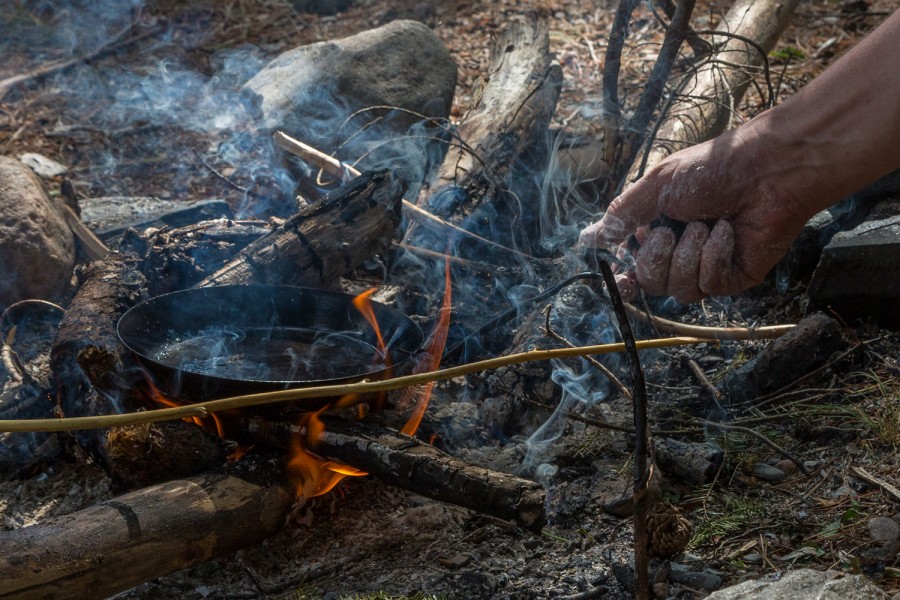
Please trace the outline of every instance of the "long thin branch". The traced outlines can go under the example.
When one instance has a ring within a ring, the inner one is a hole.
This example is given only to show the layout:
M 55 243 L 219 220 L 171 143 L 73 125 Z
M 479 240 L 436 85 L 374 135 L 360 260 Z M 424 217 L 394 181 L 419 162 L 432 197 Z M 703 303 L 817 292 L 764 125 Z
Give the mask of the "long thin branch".
M 628 122 L 622 145 L 622 154 L 616 164 L 610 180 L 613 185 L 609 188 L 619 192 L 632 165 L 636 159 L 647 136 L 647 132 L 683 42 L 689 30 L 689 22 L 696 0 L 680 0 L 667 30 L 662 47 L 652 70 L 650 77 L 633 116 Z
M 363 395 L 375 392 L 392 390 L 449 379 L 476 372 L 529 362 L 625 351 L 626 343 L 608 344 L 545 350 L 539 349 L 485 360 L 440 370 L 377 381 L 364 380 L 358 383 L 309 387 L 239 396 L 176 407 L 124 414 L 56 419 L 0 420 L 0 432 L 69 431 L 148 423 L 194 417 L 204 417 L 214 412 L 314 398 L 342 397 L 353 394 Z M 683 337 L 638 340 L 632 346 L 636 350 L 708 343 L 710 339 Z
M 602 79 L 602 86 L 604 118 L 608 125 L 605 129 L 605 147 L 607 151 L 605 158 L 610 164 L 614 164 L 614 154 L 619 146 L 620 134 L 621 108 L 618 94 L 619 76 L 621 64 L 621 58 L 629 22 L 639 0 L 620 0 L 611 29 L 608 42 Z
M 648 424 L 646 387 L 635 340 L 624 304 L 618 290 L 610 264 L 601 257 L 597 257 L 599 265 L 617 319 L 632 373 L 634 426 L 635 430 L 635 443 L 634 464 L 635 478 L 633 487 L 634 495 L 633 511 L 634 519 L 634 540 L 636 595 L 637 600 L 650 600 L 649 578 L 649 543 L 648 520 L 649 514 L 648 497 L 648 485 L 651 474 L 650 467 L 650 437 Z
M 795 327 L 793 324 L 766 326 L 756 328 L 744 327 L 712 327 L 691 325 L 665 319 L 643 311 L 633 305 L 626 303 L 625 307 L 628 313 L 643 321 L 654 325 L 657 331 L 664 333 L 670 333 L 679 335 L 710 338 L 718 340 L 750 340 L 773 339 L 780 337 Z

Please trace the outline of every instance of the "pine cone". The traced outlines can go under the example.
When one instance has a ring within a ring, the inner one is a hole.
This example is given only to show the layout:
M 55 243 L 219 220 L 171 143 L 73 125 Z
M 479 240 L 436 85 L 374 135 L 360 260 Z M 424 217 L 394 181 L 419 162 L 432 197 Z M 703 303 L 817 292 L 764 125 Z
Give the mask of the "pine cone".
M 648 519 L 648 528 L 651 557 L 670 558 L 684 550 L 691 538 L 693 530 L 691 523 L 683 514 L 679 508 L 667 502 L 659 503 Z

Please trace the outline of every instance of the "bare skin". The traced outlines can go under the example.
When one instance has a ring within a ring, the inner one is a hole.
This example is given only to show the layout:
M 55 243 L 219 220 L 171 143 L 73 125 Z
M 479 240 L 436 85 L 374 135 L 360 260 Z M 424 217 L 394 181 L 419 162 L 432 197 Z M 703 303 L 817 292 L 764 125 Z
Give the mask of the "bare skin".
M 785 253 L 809 217 L 900 166 L 900 10 L 819 77 L 782 104 L 762 114 L 738 128 L 709 141 L 671 155 L 613 201 L 602 219 L 582 230 L 580 244 L 593 247 L 607 247 L 621 243 L 634 232 L 640 244 L 634 272 L 618 275 L 622 293 L 633 296 L 638 285 L 650 294 L 671 296 L 682 302 L 694 302 L 708 295 L 732 295 L 759 283 Z M 649 227 L 651 222 L 664 216 L 687 224 L 680 238 L 667 226 Z

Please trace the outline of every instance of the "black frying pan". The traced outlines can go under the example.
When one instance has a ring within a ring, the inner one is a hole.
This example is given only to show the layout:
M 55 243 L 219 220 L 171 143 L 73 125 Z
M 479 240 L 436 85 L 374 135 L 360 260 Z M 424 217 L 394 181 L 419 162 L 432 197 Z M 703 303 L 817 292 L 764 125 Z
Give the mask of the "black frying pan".
M 387 355 L 378 351 L 376 333 L 353 305 L 351 295 L 306 288 L 286 286 L 248 285 L 190 289 L 158 296 L 135 306 L 121 317 L 117 328 L 120 339 L 154 375 L 163 390 L 185 401 L 210 399 L 255 392 L 310 386 L 353 382 L 364 378 L 377 379 L 402 369 L 423 345 L 423 334 L 419 327 L 401 312 L 379 303 L 371 303 L 387 349 Z

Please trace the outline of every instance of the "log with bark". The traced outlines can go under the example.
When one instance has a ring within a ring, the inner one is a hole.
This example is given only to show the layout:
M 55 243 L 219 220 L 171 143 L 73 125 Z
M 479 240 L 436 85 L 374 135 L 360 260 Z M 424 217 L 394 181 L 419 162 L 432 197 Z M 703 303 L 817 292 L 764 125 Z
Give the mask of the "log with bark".
M 66 516 L 57 517 L 37 525 L 0 533 L 0 598 L 22 600 L 30 599 L 103 598 L 139 584 L 260 542 L 281 529 L 295 496 L 282 482 L 281 469 L 276 461 L 249 457 L 223 471 L 163 483 L 127 494 Z
M 250 244 L 226 265 L 197 284 L 198 287 L 235 284 L 260 283 L 325 287 L 385 249 L 392 239 L 399 224 L 403 186 L 400 180 L 387 171 L 362 175 L 321 201 L 302 210 L 273 231 Z
M 344 464 L 369 474 L 386 483 L 433 499 L 470 509 L 483 514 L 506 520 L 533 531 L 539 531 L 546 522 L 545 507 L 546 494 L 541 485 L 533 481 L 464 462 L 412 437 L 401 435 L 396 431 L 373 423 L 349 422 L 341 419 L 329 418 L 319 439 L 309 450 L 318 456 Z M 300 433 L 297 428 L 286 424 L 254 418 L 245 421 L 243 429 L 252 439 L 283 448 L 290 448 L 290 438 Z

